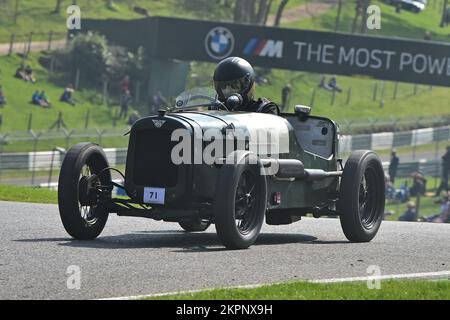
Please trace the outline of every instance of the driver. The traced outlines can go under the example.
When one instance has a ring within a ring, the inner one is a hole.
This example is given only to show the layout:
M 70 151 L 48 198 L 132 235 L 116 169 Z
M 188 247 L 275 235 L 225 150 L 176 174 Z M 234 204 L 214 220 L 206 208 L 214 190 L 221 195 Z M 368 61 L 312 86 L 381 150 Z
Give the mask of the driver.
M 242 103 L 236 108 L 232 110 L 236 111 L 258 112 L 270 113 L 278 115 L 280 113 L 278 105 L 265 98 L 254 99 L 255 89 L 255 73 L 253 67 L 245 60 L 239 57 L 230 57 L 219 62 L 215 69 L 213 78 L 214 82 L 214 86 L 220 101 L 226 104 L 226 101 L 229 96 L 233 94 L 239 94 L 242 98 Z

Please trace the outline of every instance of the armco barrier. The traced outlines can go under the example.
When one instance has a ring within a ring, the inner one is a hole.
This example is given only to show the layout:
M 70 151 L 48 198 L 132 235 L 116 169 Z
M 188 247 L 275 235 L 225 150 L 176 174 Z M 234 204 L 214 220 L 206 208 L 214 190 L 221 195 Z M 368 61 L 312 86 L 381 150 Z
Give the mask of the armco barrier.
M 340 136 L 339 145 L 339 153 L 346 153 L 360 149 L 382 150 L 403 146 L 416 146 L 439 141 L 450 141 L 450 126 L 445 126 L 436 128 L 428 128 L 402 132 L 390 132 L 348 136 L 344 135 Z M 59 168 L 63 158 L 63 154 L 59 151 L 44 151 L 40 152 L 4 153 L 0 154 L 0 170 L 27 170 L 31 171 L 48 170 L 51 168 Z M 127 148 L 104 148 L 105 152 L 111 166 L 126 164 L 126 158 Z
M 387 132 L 346 136 L 340 136 L 339 152 L 346 153 L 356 150 L 363 149 L 380 150 L 400 147 L 417 146 L 439 141 L 450 141 L 450 126 L 441 126 L 443 127 L 417 129 L 417 130 L 397 132 Z

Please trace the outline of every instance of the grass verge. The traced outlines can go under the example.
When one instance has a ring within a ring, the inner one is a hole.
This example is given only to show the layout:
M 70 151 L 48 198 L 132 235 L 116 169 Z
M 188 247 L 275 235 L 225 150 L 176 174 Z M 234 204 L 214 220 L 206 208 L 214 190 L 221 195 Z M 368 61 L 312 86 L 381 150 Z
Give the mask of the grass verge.
M 51 190 L 40 188 L 24 187 L 9 185 L 0 185 L 0 200 L 5 201 L 25 202 L 38 203 L 42 203 L 57 204 L 57 192 Z
M 387 281 L 382 281 L 380 289 L 369 289 L 366 282 L 323 284 L 304 282 L 298 282 L 270 285 L 249 289 L 218 289 L 186 294 L 180 294 L 158 297 L 150 297 L 146 299 L 169 300 L 259 300 L 263 299 L 274 300 L 388 300 L 392 299 L 397 300 L 409 300 L 413 299 L 426 300 L 450 300 L 450 281 L 446 280 L 436 281 L 425 281 L 407 280 L 397 281 L 389 280 Z

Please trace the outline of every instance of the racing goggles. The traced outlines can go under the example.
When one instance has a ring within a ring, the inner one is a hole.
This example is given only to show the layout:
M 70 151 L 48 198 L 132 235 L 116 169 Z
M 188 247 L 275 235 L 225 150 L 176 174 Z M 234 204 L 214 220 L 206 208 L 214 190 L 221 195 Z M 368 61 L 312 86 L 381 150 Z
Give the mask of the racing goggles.
M 243 78 L 230 81 L 214 81 L 215 88 L 218 94 L 226 98 L 235 93 L 239 93 L 241 94 L 245 92 L 248 88 L 248 77 L 243 77 Z

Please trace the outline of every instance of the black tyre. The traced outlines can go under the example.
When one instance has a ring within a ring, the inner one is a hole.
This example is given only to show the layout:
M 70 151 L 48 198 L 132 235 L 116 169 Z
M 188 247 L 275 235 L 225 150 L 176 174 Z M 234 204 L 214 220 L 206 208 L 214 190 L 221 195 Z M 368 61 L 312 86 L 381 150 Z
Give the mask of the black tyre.
M 58 202 L 60 215 L 64 228 L 73 238 L 81 240 L 88 240 L 95 239 L 102 231 L 108 219 L 108 212 L 101 206 L 96 206 L 99 202 L 111 197 L 111 192 L 98 194 L 91 190 L 88 194 L 86 179 L 94 174 L 98 174 L 103 169 L 108 167 L 108 161 L 101 147 L 91 143 L 79 143 L 71 148 L 67 153 L 62 164 L 59 178 L 58 193 Z M 96 180 L 96 184 L 107 185 L 111 185 L 111 177 L 110 173 L 107 169 Z
M 373 239 L 377 232 L 383 219 L 385 203 L 385 190 L 384 173 L 381 161 L 377 155 L 371 151 L 364 150 L 352 152 L 346 163 L 341 181 L 338 207 L 342 229 L 347 239 L 353 242 L 367 242 Z
M 256 240 L 259 235 L 264 219 L 267 203 L 267 184 L 265 175 L 261 175 L 260 171 L 262 167 L 260 162 L 255 155 L 247 151 L 238 151 L 231 154 L 227 159 L 227 163 L 223 165 L 220 171 L 216 186 L 213 208 L 216 231 L 222 243 L 229 249 L 245 249 L 252 245 Z M 234 157 L 235 161 L 228 161 Z
M 199 220 L 192 220 L 180 221 L 179 224 L 185 231 L 190 232 L 201 232 L 207 230 L 211 223 L 210 222 L 198 219 Z

